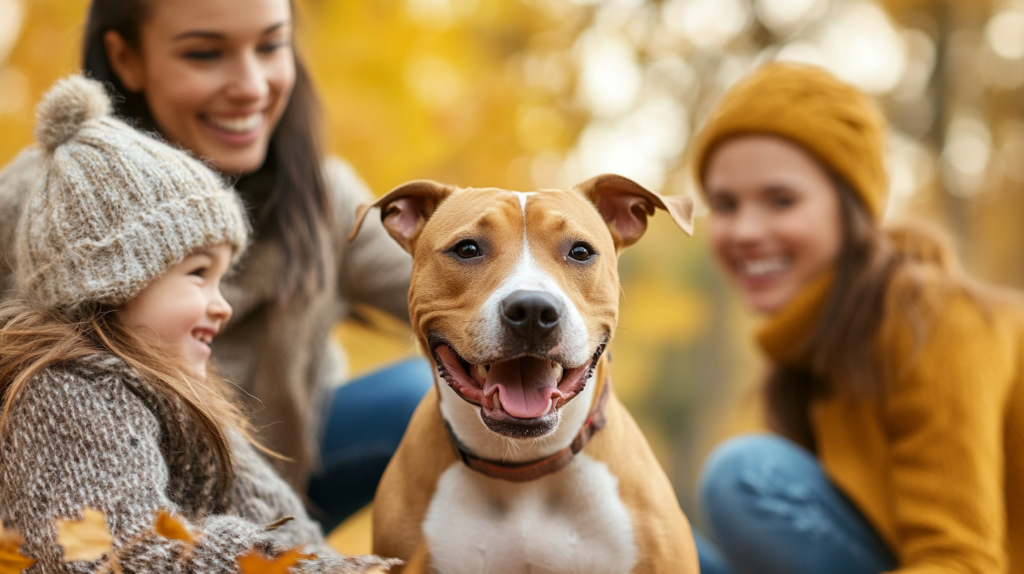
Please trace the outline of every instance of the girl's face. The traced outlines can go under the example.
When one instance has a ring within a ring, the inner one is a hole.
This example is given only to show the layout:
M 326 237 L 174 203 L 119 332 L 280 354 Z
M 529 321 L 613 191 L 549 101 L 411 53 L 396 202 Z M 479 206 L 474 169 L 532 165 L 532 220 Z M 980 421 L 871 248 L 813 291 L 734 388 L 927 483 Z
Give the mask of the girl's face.
M 187 257 L 151 283 L 134 299 L 118 310 L 118 315 L 125 325 L 146 340 L 163 348 L 181 360 L 183 368 L 198 378 L 205 378 L 207 362 L 211 353 L 211 342 L 231 316 L 232 309 L 220 293 L 220 282 L 230 265 L 232 249 L 227 243 L 200 250 Z
M 288 0 L 152 0 L 149 12 L 139 31 L 139 51 L 132 50 L 116 32 L 106 32 L 104 42 L 111 65 L 126 88 L 134 92 L 142 92 L 160 131 L 168 140 L 208 160 L 224 173 L 250 173 L 263 165 L 270 137 L 286 107 L 295 82 L 295 61 L 291 46 L 292 36 L 291 10 Z
M 710 207 L 710 238 L 714 254 L 727 275 L 737 286 L 750 307 L 758 313 L 771 314 L 778 312 L 820 274 L 834 265 L 842 247 L 841 214 L 838 193 L 826 170 L 804 149 L 781 138 L 763 135 L 749 135 L 730 139 L 719 145 L 708 160 L 703 183 Z

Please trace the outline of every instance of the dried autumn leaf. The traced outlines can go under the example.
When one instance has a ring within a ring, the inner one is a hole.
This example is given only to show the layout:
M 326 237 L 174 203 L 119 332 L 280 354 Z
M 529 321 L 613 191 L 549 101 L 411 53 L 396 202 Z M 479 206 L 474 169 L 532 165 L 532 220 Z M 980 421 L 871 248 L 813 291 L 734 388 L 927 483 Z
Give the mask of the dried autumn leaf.
M 240 574 L 287 574 L 290 568 L 303 560 L 311 560 L 317 557 L 313 554 L 302 554 L 297 547 L 283 552 L 274 558 L 265 558 L 255 549 L 250 550 L 247 554 L 240 556 L 238 560 Z
M 83 511 L 83 518 L 78 521 L 56 520 L 57 534 L 57 544 L 64 548 L 63 562 L 78 561 L 95 561 L 112 550 L 113 539 L 107 527 L 103 512 L 86 507 Z
M 21 574 L 23 569 L 31 567 L 37 560 L 20 555 L 20 547 L 22 542 L 22 538 L 18 532 L 4 527 L 2 521 L 0 521 L 0 574 Z
M 160 510 L 154 524 L 154 528 L 157 534 L 167 539 L 182 541 L 190 545 L 194 544 L 199 538 L 190 532 L 182 521 L 174 517 L 164 510 Z
M 278 529 L 286 524 L 296 519 L 292 516 L 285 516 L 266 525 L 265 528 L 268 532 L 277 530 Z

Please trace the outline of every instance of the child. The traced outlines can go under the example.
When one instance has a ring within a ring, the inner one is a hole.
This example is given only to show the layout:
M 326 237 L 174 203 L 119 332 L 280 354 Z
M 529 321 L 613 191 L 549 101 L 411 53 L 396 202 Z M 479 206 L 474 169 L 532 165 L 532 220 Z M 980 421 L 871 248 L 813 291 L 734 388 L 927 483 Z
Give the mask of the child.
M 110 102 L 100 83 L 76 76 L 58 82 L 39 107 L 36 136 L 47 151 L 46 166 L 16 231 L 17 277 L 27 299 L 0 307 L 0 387 L 3 393 L 0 472 L 0 518 L 24 537 L 20 553 L 36 560 L 35 572 L 80 572 L 97 570 L 103 562 L 64 562 L 54 521 L 81 519 L 87 507 L 104 513 L 119 566 L 125 572 L 237 572 L 239 556 L 255 551 L 271 559 L 297 544 L 322 557 L 300 563 L 302 572 L 346 573 L 386 569 L 392 563 L 375 557 L 346 559 L 334 556 L 296 495 L 255 451 L 244 420 L 205 371 L 211 343 L 232 312 L 220 293 L 220 280 L 247 244 L 247 217 L 237 196 L 201 163 L 109 116 Z M 193 545 L 157 535 L 151 527 L 160 510 L 184 519 L 197 540 Z M 295 517 L 275 530 L 266 526 L 289 517 Z

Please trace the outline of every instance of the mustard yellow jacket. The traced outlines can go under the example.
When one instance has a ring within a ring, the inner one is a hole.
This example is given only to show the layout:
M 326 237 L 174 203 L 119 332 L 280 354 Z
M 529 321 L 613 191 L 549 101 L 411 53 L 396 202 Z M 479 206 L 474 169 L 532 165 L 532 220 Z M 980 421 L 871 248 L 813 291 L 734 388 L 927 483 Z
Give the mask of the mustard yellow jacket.
M 819 458 L 829 477 L 858 507 L 899 557 L 898 574 L 968 573 L 985 574 L 1024 573 L 1024 305 L 1006 298 L 978 298 L 960 290 L 936 286 L 942 293 L 925 322 L 916 325 L 891 299 L 875 342 L 876 355 L 900 365 L 879 400 L 859 400 L 838 391 L 811 403 L 810 418 Z M 759 342 L 769 357 L 778 357 L 809 333 L 825 289 L 817 284 L 771 321 L 759 333 Z

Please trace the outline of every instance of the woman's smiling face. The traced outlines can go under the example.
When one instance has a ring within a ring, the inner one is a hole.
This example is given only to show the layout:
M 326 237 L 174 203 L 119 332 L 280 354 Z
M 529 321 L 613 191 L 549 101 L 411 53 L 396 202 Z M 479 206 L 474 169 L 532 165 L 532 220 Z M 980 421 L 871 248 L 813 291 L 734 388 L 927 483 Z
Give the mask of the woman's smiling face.
M 777 137 L 764 135 L 746 135 L 726 140 L 713 151 L 706 164 L 703 185 L 710 207 L 710 239 L 714 254 L 727 275 L 737 286 L 749 306 L 758 313 L 771 314 L 778 312 L 819 275 L 834 265 L 842 247 L 841 209 L 838 193 L 829 175 L 816 159 L 798 145 Z
M 159 130 L 168 140 L 211 162 L 224 173 L 248 173 L 260 168 L 265 158 L 270 137 L 285 109 L 295 83 L 295 61 L 292 49 L 292 16 L 289 0 L 153 0 L 139 32 L 139 50 L 131 49 L 115 31 L 107 32 L 103 40 L 111 63 L 126 89 L 143 94 Z

